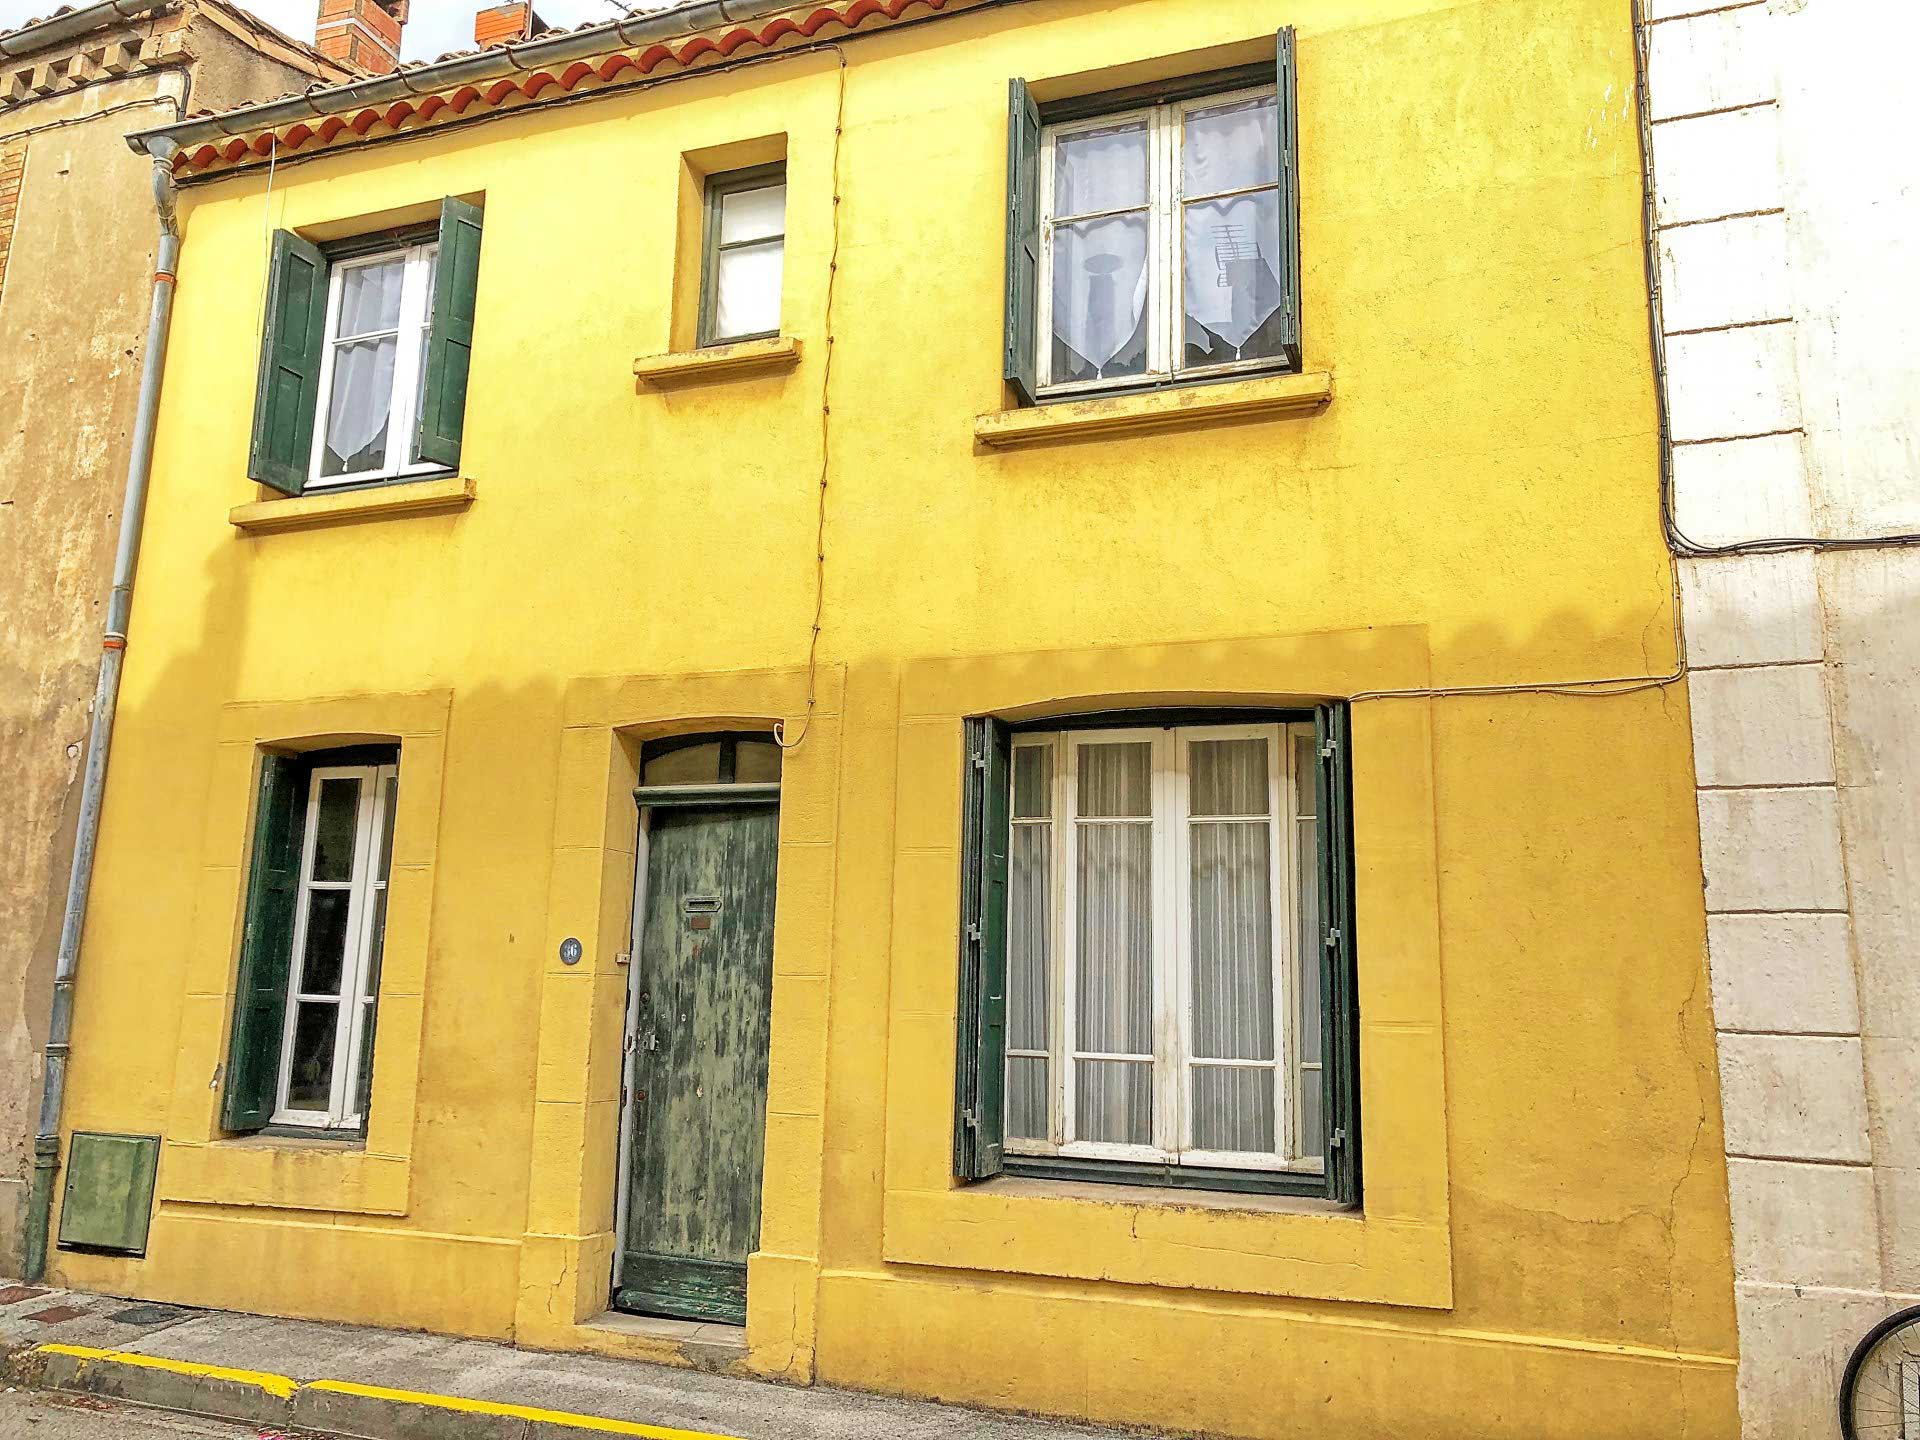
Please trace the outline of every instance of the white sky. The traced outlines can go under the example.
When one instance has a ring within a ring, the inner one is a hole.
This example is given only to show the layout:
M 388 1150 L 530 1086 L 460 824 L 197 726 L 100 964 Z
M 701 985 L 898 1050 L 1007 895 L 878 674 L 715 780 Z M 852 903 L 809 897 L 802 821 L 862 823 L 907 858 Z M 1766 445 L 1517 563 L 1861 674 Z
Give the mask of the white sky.
M 409 60 L 431 59 L 449 51 L 472 49 L 473 15 L 491 0 L 414 0 L 403 43 L 403 56 Z M 614 19 L 623 11 L 659 8 L 658 3 L 618 3 L 614 0 L 535 0 L 535 11 L 549 24 L 565 27 Z M 248 0 L 243 6 L 284 32 L 309 42 L 313 39 L 318 0 Z M 0 32 L 60 9 L 62 0 L 0 0 Z M 87 0 L 64 0 L 66 4 L 81 5 Z

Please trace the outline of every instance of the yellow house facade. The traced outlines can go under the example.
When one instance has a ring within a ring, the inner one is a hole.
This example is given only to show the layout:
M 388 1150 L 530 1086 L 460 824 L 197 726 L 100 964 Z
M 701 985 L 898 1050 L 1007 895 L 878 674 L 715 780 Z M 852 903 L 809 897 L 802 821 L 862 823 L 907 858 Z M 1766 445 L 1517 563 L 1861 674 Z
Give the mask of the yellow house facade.
M 114 1294 L 674 1360 L 726 1354 L 743 1371 L 1152 1427 L 1251 1436 L 1733 1436 L 1733 1291 L 1688 726 L 1660 513 L 1630 26 L 1626 0 L 927 0 L 823 6 L 699 5 L 489 53 L 155 133 L 178 181 L 183 248 L 139 581 L 79 980 L 64 1132 L 158 1138 L 150 1226 L 110 1247 L 56 1213 L 55 1278 Z

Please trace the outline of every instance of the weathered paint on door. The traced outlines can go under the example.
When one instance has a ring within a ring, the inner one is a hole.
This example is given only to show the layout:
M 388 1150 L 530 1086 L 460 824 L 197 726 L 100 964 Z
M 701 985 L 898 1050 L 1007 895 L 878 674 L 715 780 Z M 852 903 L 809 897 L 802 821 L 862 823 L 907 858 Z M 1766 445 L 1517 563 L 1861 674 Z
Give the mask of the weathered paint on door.
M 634 1046 L 628 1093 L 630 1141 L 622 1259 L 615 1301 L 623 1309 L 695 1319 L 745 1321 L 746 1258 L 758 1243 L 766 1102 L 778 810 L 765 806 L 652 810 L 641 935 L 632 983 L 636 988 Z

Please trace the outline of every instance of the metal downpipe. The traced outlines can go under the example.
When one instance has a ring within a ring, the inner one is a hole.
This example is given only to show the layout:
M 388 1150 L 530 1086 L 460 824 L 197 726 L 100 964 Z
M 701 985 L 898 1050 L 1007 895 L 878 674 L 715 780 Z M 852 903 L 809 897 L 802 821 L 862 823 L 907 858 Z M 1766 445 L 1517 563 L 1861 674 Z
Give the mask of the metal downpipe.
M 48 1258 L 53 1188 L 60 1164 L 60 1129 L 72 1032 L 73 991 L 87 909 L 151 469 L 157 410 L 167 351 L 181 239 L 176 216 L 176 196 L 171 177 L 172 142 L 161 138 L 150 143 L 154 159 L 153 190 L 160 230 L 148 329 L 102 653 L 92 714 L 74 852 L 60 935 L 40 1110 L 28 1203 L 25 1279 L 35 1283 L 44 1277 Z

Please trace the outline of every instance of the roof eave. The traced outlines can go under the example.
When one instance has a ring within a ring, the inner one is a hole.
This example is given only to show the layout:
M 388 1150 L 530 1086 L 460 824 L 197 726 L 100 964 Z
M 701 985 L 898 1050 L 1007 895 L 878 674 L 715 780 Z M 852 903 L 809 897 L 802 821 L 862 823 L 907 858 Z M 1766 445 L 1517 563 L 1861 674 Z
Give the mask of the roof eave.
M 547 67 L 605 53 L 609 48 L 633 46 L 722 24 L 738 23 L 793 8 L 793 0 L 694 0 L 664 10 L 446 60 L 402 68 L 388 75 L 342 84 L 310 87 L 302 93 L 127 135 L 131 148 L 150 151 L 148 141 L 165 136 L 183 151 L 215 140 L 272 128 L 291 121 L 371 107 L 456 86 Z
M 102 0 L 61 15 L 55 15 L 0 35 L 0 58 L 15 59 L 44 51 L 113 24 L 138 19 L 178 4 L 181 0 Z

